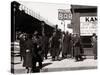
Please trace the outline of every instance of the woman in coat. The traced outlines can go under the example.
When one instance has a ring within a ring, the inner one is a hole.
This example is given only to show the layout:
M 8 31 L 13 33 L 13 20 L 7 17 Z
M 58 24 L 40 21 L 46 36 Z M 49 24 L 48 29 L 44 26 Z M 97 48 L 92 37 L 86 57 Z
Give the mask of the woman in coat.
M 27 72 L 28 74 L 31 70 L 32 66 L 32 55 L 33 45 L 32 38 L 31 40 L 32 36 L 30 35 L 28 35 L 28 39 L 26 41 L 24 47 L 25 45 L 25 55 L 24 59 L 23 66 L 26 67 Z
M 25 35 L 23 34 L 21 34 L 19 39 L 20 41 L 20 52 L 21 62 L 24 58 L 25 52 L 24 46 L 26 39 Z

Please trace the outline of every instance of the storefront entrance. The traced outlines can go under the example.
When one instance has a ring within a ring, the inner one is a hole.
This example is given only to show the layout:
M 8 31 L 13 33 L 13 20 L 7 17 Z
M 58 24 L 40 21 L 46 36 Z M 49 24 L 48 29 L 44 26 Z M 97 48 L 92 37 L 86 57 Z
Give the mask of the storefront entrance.
M 91 39 L 91 38 L 94 32 L 95 33 L 97 34 L 97 7 L 95 6 L 86 6 L 74 5 L 70 6 L 72 7 L 71 12 L 72 10 L 72 19 L 73 33 L 76 34 L 76 33 L 80 34 L 81 40 L 84 50 L 84 54 L 87 55 L 93 55 L 93 50 L 91 42 L 92 42 Z

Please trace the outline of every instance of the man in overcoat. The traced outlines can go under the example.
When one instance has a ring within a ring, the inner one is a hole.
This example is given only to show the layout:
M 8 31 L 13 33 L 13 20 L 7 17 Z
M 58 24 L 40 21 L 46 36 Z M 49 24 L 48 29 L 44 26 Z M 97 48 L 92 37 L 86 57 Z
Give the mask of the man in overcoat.
M 68 56 L 70 49 L 69 51 L 70 47 L 70 37 L 68 32 L 66 32 L 65 36 L 64 34 L 63 44 L 62 57 L 63 58 L 67 57 L 67 54 Z
M 51 45 L 52 49 L 52 54 L 51 52 L 52 56 L 52 60 L 54 61 L 57 60 L 57 55 L 59 50 L 60 40 L 59 42 L 59 37 L 57 35 L 56 31 L 53 33 Z

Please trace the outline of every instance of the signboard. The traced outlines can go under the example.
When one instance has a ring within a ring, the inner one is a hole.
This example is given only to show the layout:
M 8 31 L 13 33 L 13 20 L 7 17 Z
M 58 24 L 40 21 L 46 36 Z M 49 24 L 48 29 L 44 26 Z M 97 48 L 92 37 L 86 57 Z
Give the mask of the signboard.
M 72 15 L 70 9 L 58 9 L 58 19 L 61 20 L 71 20 L 72 19 Z
M 90 36 L 94 33 L 97 33 L 97 17 L 95 16 L 83 16 L 85 17 L 80 17 L 80 35 L 83 36 Z

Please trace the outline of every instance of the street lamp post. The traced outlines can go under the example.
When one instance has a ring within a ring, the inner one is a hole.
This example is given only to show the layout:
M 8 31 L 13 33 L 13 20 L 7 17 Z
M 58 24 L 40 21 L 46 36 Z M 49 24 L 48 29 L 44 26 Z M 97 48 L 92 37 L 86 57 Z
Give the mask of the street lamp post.
M 64 31 L 65 33 L 65 20 L 62 20 L 61 24 L 63 24 L 64 26 Z M 62 23 L 62 22 L 63 22 L 64 23 Z

